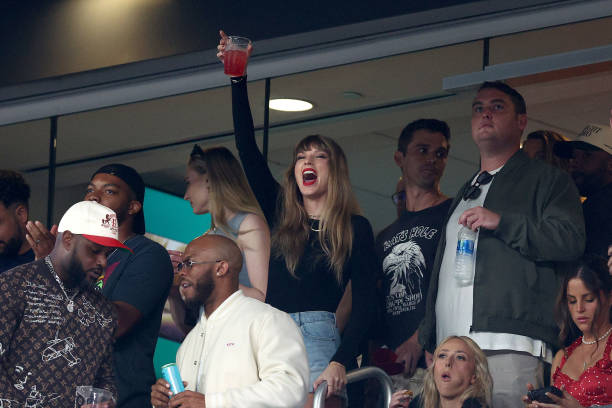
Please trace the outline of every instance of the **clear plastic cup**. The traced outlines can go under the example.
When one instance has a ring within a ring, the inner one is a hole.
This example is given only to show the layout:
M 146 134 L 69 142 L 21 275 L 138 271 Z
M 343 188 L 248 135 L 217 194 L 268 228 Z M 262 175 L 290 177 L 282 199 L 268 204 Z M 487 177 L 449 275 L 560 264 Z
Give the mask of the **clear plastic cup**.
M 245 74 L 248 57 L 247 51 L 248 47 L 251 43 L 250 39 L 244 37 L 234 36 L 229 36 L 225 46 L 224 56 L 223 58 L 225 74 L 234 77 L 242 76 Z
M 115 404 L 116 402 L 112 393 L 107 390 L 93 387 L 91 386 L 76 386 L 75 408 L 115 408 Z

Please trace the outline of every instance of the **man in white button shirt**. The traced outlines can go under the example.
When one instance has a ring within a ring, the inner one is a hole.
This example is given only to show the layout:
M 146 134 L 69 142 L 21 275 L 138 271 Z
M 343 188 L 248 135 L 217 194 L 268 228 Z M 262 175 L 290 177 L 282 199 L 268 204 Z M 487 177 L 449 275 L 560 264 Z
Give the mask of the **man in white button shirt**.
M 584 222 L 577 190 L 568 174 L 541 161 L 531 160 L 520 151 L 520 140 L 527 123 L 526 108 L 523 97 L 511 87 L 500 82 L 487 82 L 480 87 L 472 106 L 472 137 L 480 152 L 480 169 L 462 188 L 451 206 L 449 218 L 439 244 L 429 289 L 425 319 L 419 329 L 419 341 L 428 351 L 449 335 L 466 335 L 474 339 L 487 354 L 490 370 L 494 380 L 493 403 L 494 408 L 522 407 L 521 397 L 528 382 L 541 387 L 543 380 L 543 362 L 552 362 L 551 346 L 556 343 L 557 330 L 552 312 L 559 280 L 555 270 L 555 262 L 576 259 L 583 253 L 585 242 Z M 463 226 L 478 232 L 474 247 L 473 280 L 466 282 L 455 278 L 455 256 L 459 229 Z
M 309 372 L 307 358 L 301 334 L 294 322 L 287 314 L 257 300 L 245 296 L 238 288 L 238 275 L 243 263 L 240 250 L 232 240 L 218 235 L 205 235 L 194 240 L 186 248 L 183 261 L 179 266 L 181 278 L 179 290 L 186 303 L 196 303 L 202 306 L 199 321 L 187 336 L 177 353 L 177 363 L 182 379 L 186 384 L 186 391 L 172 396 L 167 382 L 161 378 L 152 386 L 151 402 L 154 407 L 208 408 L 217 407 L 302 407 L 306 399 Z

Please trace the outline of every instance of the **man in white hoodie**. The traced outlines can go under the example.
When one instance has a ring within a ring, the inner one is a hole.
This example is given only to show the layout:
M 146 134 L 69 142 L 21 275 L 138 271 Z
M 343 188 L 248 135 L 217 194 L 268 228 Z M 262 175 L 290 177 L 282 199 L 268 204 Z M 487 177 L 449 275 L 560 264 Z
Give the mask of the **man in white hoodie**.
M 177 363 L 182 379 L 186 384 L 186 391 L 173 395 L 166 380 L 160 379 L 152 386 L 151 403 L 154 407 L 199 407 L 302 407 L 305 402 L 309 375 L 307 358 L 301 334 L 294 322 L 287 314 L 259 301 L 245 296 L 238 288 L 238 275 L 243 262 L 240 250 L 232 240 L 218 235 L 205 235 L 194 240 L 186 248 L 183 261 L 179 266 L 180 276 L 180 293 L 186 303 L 196 303 L 202 306 L 199 320 L 182 344 L 177 354 Z

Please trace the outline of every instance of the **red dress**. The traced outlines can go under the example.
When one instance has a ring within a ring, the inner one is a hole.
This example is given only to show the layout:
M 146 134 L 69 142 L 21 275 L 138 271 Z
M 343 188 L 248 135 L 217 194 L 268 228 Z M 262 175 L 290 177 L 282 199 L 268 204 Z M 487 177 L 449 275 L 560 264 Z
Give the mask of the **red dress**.
M 576 381 L 561 371 L 567 359 L 572 353 L 582 342 L 582 337 L 578 338 L 574 343 L 567 348 L 566 353 L 556 370 L 553 377 L 553 384 L 560 389 L 562 385 L 582 406 L 587 407 L 593 405 L 605 405 L 612 404 L 612 362 L 610 358 L 610 353 L 612 349 L 612 335 L 608 337 L 603 357 L 593 366 L 586 369 Z

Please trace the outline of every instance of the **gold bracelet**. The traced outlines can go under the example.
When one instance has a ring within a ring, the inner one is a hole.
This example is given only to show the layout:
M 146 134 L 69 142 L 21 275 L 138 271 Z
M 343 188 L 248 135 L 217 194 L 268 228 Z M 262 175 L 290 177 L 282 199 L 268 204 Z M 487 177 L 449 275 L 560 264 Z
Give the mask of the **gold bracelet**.
M 345 370 L 346 370 L 345 366 L 342 364 L 336 361 L 330 361 L 329 365 L 332 366 L 330 365 L 335 365 L 340 367 Z

